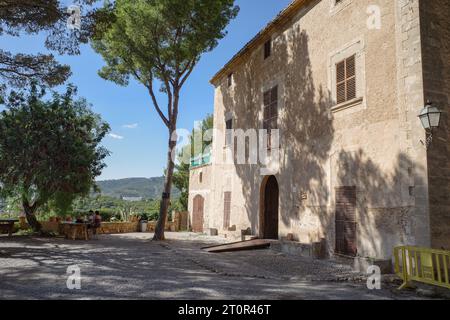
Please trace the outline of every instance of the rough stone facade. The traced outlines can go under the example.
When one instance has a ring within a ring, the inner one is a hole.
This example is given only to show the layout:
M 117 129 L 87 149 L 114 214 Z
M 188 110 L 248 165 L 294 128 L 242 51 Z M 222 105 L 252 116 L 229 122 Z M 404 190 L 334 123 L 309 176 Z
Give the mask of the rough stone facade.
M 211 209 L 211 179 L 212 169 L 211 165 L 203 165 L 195 168 L 191 168 L 190 172 L 189 187 L 189 197 L 188 201 L 189 221 L 189 229 L 192 230 L 193 217 L 194 211 L 194 197 L 200 198 L 203 203 L 203 229 L 212 228 L 209 226 L 213 223 L 209 220 L 213 217 L 209 213 Z
M 431 241 L 433 247 L 450 249 L 450 131 L 448 114 L 450 103 L 450 0 L 436 0 L 434 1 L 420 1 L 423 68 L 424 90 L 424 96 L 438 106 L 443 113 L 440 129 L 435 132 L 433 143 L 428 152 L 428 166 L 430 201 L 430 213 Z
M 394 246 L 405 244 L 450 248 L 449 198 L 450 180 L 450 131 L 447 118 L 450 88 L 449 71 L 449 2 L 445 0 L 431 1 L 421 0 L 345 0 L 336 5 L 334 0 L 297 1 L 292 2 L 302 4 L 295 12 L 282 13 L 287 19 L 277 18 L 275 25 L 264 31 L 212 80 L 215 90 L 214 124 L 217 131 L 213 141 L 213 161 L 208 170 L 208 187 L 199 188 L 195 183 L 196 170 L 191 171 L 190 212 L 192 212 L 192 200 L 200 189 L 205 195 L 204 228 L 224 229 L 224 192 L 231 192 L 231 210 L 230 225 L 239 230 L 250 228 L 254 235 L 262 235 L 264 196 L 263 188 L 267 178 L 261 164 L 230 164 L 223 161 L 228 149 L 225 145 L 226 120 L 233 119 L 233 129 L 263 129 L 264 91 L 278 86 L 278 127 L 280 131 L 279 168 L 274 172 L 279 188 L 278 233 L 280 238 L 291 237 L 302 243 L 325 242 L 329 257 L 336 252 L 336 193 L 339 187 L 356 187 L 356 247 L 358 257 L 391 259 Z M 336 104 L 336 63 L 352 55 L 356 57 L 356 99 L 344 104 Z M 427 138 L 417 116 L 428 98 L 436 101 L 444 112 L 443 124 L 428 152 L 421 142 Z M 270 38 L 273 43 L 270 58 L 264 59 L 264 43 Z M 380 29 L 369 23 L 379 8 Z

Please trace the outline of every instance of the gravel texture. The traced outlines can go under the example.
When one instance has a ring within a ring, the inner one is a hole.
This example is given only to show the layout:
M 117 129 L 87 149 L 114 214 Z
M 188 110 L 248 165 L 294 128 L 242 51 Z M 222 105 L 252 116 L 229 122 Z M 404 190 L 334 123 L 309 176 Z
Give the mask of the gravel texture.
M 406 299 L 419 298 L 411 293 L 394 293 L 394 284 L 383 284 L 382 290 L 371 291 L 367 289 L 364 275 L 353 273 L 348 266 L 321 261 L 312 261 L 299 257 L 288 256 L 271 250 L 261 250 L 214 254 L 203 251 L 199 248 L 207 245 L 221 243 L 221 239 L 187 233 L 168 233 L 166 242 L 150 242 L 152 234 L 135 233 L 120 235 L 100 235 L 99 240 L 83 241 L 70 241 L 60 238 L 8 237 L 0 237 L 0 299 L 220 299 Z M 68 276 L 66 268 L 72 265 L 79 265 L 81 272 L 81 290 L 69 290 L 66 285 Z

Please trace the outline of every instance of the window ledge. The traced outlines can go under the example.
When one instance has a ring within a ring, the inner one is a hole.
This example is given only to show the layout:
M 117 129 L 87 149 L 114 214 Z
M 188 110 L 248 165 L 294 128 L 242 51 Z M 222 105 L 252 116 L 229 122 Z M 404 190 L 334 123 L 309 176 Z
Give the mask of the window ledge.
M 356 106 L 362 104 L 363 100 L 363 97 L 359 97 L 361 98 L 356 98 L 342 103 L 334 106 L 331 109 L 332 112 L 337 112 Z
M 352 0 L 342 0 L 342 2 L 340 3 L 335 3 L 335 0 L 331 0 L 332 2 L 330 10 L 330 15 L 332 16 L 340 12 L 350 5 Z

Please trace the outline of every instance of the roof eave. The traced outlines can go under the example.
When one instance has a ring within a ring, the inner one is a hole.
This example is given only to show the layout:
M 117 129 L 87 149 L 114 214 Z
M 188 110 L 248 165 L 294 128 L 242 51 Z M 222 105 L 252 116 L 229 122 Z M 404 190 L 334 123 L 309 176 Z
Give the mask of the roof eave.
M 213 77 L 210 81 L 211 84 L 216 86 L 218 82 L 225 74 L 229 73 L 231 69 L 237 65 L 250 53 L 257 47 L 263 44 L 266 40 L 279 26 L 283 25 L 290 19 L 297 14 L 298 10 L 311 0 L 293 0 L 290 5 L 280 12 L 278 16 L 270 22 L 251 40 L 236 54 L 232 58 L 229 62 L 224 65 Z

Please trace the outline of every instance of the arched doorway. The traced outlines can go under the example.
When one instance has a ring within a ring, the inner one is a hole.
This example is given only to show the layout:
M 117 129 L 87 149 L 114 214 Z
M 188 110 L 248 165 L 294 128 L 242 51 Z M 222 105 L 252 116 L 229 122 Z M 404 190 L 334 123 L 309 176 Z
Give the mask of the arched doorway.
M 200 195 L 198 195 L 194 197 L 193 202 L 193 210 L 192 227 L 192 231 L 198 233 L 199 233 L 203 232 L 204 214 L 204 198 Z
M 261 187 L 260 229 L 260 236 L 264 239 L 278 239 L 279 209 L 279 189 L 277 180 L 275 176 L 267 176 L 263 181 Z

